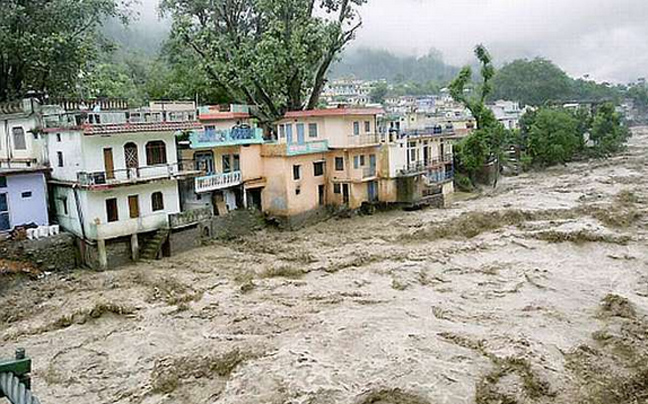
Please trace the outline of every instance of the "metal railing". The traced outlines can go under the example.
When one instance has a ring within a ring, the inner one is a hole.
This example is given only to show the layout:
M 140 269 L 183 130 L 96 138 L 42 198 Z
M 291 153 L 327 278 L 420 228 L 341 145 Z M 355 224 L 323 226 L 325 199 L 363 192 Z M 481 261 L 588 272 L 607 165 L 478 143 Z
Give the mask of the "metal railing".
M 0 398 L 6 397 L 12 404 L 40 404 L 39 399 L 32 394 L 31 387 L 31 380 L 29 374 L 31 371 L 31 359 L 25 356 L 25 349 L 17 348 L 14 360 L 4 361 L 0 361 Z
M 215 174 L 196 178 L 195 183 L 195 187 L 196 193 L 202 193 L 222 189 L 241 184 L 242 180 L 242 175 L 241 171 L 234 171 L 230 173 Z
M 446 154 L 439 158 L 435 158 L 429 159 L 425 161 L 419 161 L 411 163 L 406 166 L 402 168 L 397 170 L 398 175 L 407 175 L 420 174 L 424 173 L 434 167 L 444 164 L 448 164 L 453 162 L 454 158 L 452 154 Z
M 367 167 L 363 168 L 363 179 L 374 177 L 376 176 L 376 167 Z
M 263 130 L 260 128 L 249 128 L 241 127 L 243 128 L 219 129 L 212 128 L 194 132 L 190 134 L 191 147 L 195 148 L 221 146 L 243 144 L 260 144 L 264 142 L 263 135 Z
M 286 154 L 289 156 L 293 156 L 306 154 L 319 153 L 328 151 L 329 147 L 328 140 L 321 140 L 317 141 L 312 141 L 301 143 L 293 143 L 287 144 L 286 149 Z
M 84 172 L 78 172 L 77 175 L 78 182 L 83 186 L 109 185 L 155 179 L 171 178 L 181 172 L 180 166 L 177 162 L 173 164 L 164 164 L 134 168 L 118 169 L 110 171 Z

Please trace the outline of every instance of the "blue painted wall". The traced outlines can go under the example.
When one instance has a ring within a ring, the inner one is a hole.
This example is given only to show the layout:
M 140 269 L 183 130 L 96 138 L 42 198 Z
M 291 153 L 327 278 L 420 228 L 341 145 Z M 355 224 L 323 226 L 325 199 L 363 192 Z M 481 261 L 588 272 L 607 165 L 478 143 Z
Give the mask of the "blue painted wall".
M 8 194 L 8 198 L 10 225 L 12 228 L 16 226 L 31 223 L 35 223 L 42 226 L 49 225 L 47 205 L 46 183 L 45 178 L 43 173 L 28 173 L 26 174 L 14 174 L 7 177 L 7 188 L 0 188 L 0 192 Z M 24 194 L 31 192 L 31 197 Z

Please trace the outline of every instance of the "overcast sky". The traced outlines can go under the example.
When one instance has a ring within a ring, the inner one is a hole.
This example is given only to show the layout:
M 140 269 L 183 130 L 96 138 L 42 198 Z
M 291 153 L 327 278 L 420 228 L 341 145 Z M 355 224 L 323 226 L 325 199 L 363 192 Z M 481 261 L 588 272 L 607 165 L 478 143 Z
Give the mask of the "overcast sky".
M 469 62 L 474 44 L 485 43 L 499 63 L 519 58 L 541 56 L 551 59 L 573 76 L 580 77 L 586 74 L 599 81 L 625 82 L 648 76 L 648 0 L 370 0 L 361 10 L 364 25 L 354 46 L 360 46 L 386 49 L 405 54 L 425 54 L 431 47 L 440 50 L 448 62 L 459 65 Z M 159 0 L 143 0 L 148 9 Z

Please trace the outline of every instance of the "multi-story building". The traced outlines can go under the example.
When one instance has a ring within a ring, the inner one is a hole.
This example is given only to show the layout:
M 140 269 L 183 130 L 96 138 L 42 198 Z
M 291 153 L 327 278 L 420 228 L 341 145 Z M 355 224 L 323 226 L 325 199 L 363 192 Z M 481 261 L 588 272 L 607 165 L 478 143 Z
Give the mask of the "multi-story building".
M 356 209 L 364 203 L 377 201 L 379 196 L 378 181 L 378 156 L 381 143 L 377 128 L 377 116 L 384 112 L 379 109 L 338 108 L 289 112 L 277 123 L 279 138 L 277 144 L 265 145 L 262 154 L 264 158 L 264 168 L 268 181 L 266 191 L 271 197 L 265 197 L 264 211 L 282 218 L 307 217 L 327 206 L 340 206 Z
M 40 115 L 42 107 L 36 99 L 26 99 L 21 101 L 11 102 L 0 105 L 0 235 L 18 226 L 30 225 L 45 226 L 49 225 L 46 175 L 49 171 L 43 145 L 43 139 L 40 130 L 41 126 Z
M 197 174 L 192 167 L 183 167 L 178 160 L 176 148 L 176 135 L 180 132 L 194 129 L 198 126 L 194 103 L 184 104 L 153 103 L 147 108 L 131 109 L 123 102 L 99 101 L 93 104 L 61 103 L 62 111 L 55 120 L 51 118 L 46 125 L 47 149 L 52 168 L 51 180 L 52 202 L 58 223 L 66 230 L 77 235 L 83 242 L 85 263 L 103 268 L 120 264 L 124 254 L 111 254 L 114 250 L 130 244 L 132 259 L 153 258 L 159 254 L 168 237 L 170 216 L 181 213 L 177 181 Z M 144 245 L 140 253 L 140 243 Z
M 522 116 L 527 110 L 520 107 L 519 103 L 511 101 L 500 100 L 488 106 L 494 114 L 496 119 L 503 124 L 506 129 L 519 129 L 519 122 Z
M 194 169 L 202 173 L 199 177 L 181 182 L 183 209 L 192 210 L 203 208 L 209 208 L 214 215 L 223 215 L 232 210 L 254 206 L 261 210 L 262 205 L 261 192 L 265 184 L 261 158 L 261 146 L 264 142 L 263 130 L 256 127 L 255 121 L 248 112 L 247 107 L 232 105 L 227 108 L 209 107 L 201 108 L 199 116 L 202 128 L 193 132 L 190 136 L 188 146 L 182 148 L 182 159 L 187 162 L 191 161 Z
M 427 205 L 446 206 L 452 201 L 450 197 L 454 191 L 453 142 L 446 133 L 438 133 L 434 129 L 425 131 L 421 130 L 417 131 L 391 132 L 391 136 L 397 138 L 383 146 L 381 159 L 383 160 L 381 176 L 383 187 L 386 191 L 384 201 L 398 204 L 408 207 L 415 207 Z

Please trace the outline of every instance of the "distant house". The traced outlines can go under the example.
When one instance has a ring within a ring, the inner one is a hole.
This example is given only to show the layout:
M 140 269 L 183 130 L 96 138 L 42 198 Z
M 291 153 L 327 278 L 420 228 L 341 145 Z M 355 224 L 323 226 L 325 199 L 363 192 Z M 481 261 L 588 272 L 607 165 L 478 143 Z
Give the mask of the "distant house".
M 42 124 L 39 113 L 42 108 L 39 102 L 33 99 L 26 99 L 21 101 L 0 104 L 0 233 L 6 232 L 18 226 L 29 225 L 45 226 L 49 225 L 46 175 L 49 170 L 46 156 L 44 152 L 44 141 L 40 132 Z

